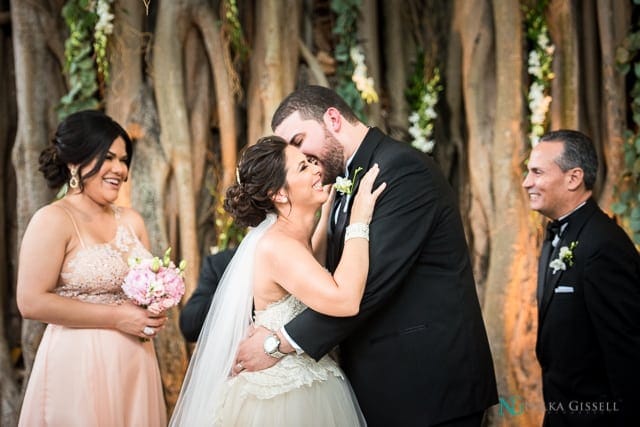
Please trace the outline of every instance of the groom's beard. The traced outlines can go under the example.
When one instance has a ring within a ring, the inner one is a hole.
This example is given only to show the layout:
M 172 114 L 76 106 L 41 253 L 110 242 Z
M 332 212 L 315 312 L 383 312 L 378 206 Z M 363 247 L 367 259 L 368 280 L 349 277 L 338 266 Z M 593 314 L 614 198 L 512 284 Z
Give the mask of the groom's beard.
M 344 149 L 340 143 L 324 126 L 324 150 L 321 157 L 318 160 L 323 168 L 323 184 L 331 184 L 335 182 L 337 177 L 342 175 L 345 173 L 344 158 Z

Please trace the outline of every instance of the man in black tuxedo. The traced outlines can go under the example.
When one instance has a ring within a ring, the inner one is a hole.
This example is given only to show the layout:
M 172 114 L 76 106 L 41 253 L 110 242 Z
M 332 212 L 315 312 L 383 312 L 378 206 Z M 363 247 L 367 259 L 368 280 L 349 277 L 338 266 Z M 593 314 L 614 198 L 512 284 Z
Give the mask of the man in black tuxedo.
M 227 249 L 212 255 L 206 256 L 202 262 L 201 268 L 196 289 L 180 312 L 179 322 L 180 330 L 187 341 L 196 342 L 197 340 L 210 307 L 217 286 L 226 268 L 235 252 L 235 249 Z
M 528 174 L 523 184 L 529 195 L 531 208 L 552 220 L 539 262 L 538 279 L 538 331 L 536 354 L 542 368 L 543 391 L 546 408 L 544 426 L 640 426 L 640 255 L 625 232 L 600 209 L 592 197 L 598 163 L 593 143 L 588 137 L 577 131 L 561 130 L 547 133 L 532 150 L 528 163 Z
M 272 345 L 274 341 L 270 331 L 258 328 L 252 337 L 241 345 L 237 360 L 247 370 L 260 370 L 275 364 L 280 353 L 303 351 L 318 360 L 339 344 L 341 365 L 352 385 L 369 426 L 480 426 L 485 409 L 498 402 L 493 364 L 476 290 L 464 232 L 454 192 L 432 159 L 407 144 L 393 140 L 378 129 L 365 126 L 333 90 L 317 86 L 307 86 L 291 94 L 280 104 L 271 122 L 274 132 L 299 148 L 322 167 L 324 183 L 330 183 L 345 172 L 352 181 L 351 194 L 337 195 L 330 221 L 327 248 L 327 269 L 334 271 L 343 247 L 345 229 L 359 178 L 376 162 L 381 169 L 374 187 L 385 181 L 388 186 L 378 200 L 370 227 L 370 266 L 366 288 L 359 314 L 348 318 L 333 318 L 308 309 L 275 333 L 280 347 Z

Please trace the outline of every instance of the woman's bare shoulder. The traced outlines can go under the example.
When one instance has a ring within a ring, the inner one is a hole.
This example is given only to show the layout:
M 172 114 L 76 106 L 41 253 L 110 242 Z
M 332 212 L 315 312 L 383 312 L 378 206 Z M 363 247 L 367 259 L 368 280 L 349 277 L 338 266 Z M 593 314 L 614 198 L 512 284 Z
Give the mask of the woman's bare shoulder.
M 295 239 L 278 229 L 272 228 L 267 230 L 264 235 L 257 244 L 257 254 L 266 256 L 272 259 L 283 257 L 296 256 L 290 251 L 303 248 L 303 245 Z
M 73 234 L 73 224 L 69 213 L 65 209 L 61 201 L 55 201 L 40 208 L 34 213 L 29 222 L 27 229 L 28 232 L 36 233 L 40 238 L 45 239 L 52 237 L 56 239 L 63 239 L 68 240 Z

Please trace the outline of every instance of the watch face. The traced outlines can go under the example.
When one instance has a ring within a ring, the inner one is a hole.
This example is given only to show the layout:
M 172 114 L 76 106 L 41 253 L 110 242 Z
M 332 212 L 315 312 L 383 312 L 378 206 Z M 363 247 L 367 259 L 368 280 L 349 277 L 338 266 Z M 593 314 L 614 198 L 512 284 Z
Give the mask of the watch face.
M 277 339 L 272 335 L 266 338 L 264 342 L 264 348 L 268 353 L 272 353 L 276 351 L 279 345 L 279 343 Z

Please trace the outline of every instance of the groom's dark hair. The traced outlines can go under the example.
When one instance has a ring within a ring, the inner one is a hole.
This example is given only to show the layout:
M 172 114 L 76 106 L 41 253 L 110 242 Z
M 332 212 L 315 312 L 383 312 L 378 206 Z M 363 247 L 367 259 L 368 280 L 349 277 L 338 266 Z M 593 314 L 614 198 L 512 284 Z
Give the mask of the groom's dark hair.
M 273 115 L 271 123 L 271 127 L 274 131 L 285 119 L 295 112 L 299 112 L 302 119 L 307 120 L 312 119 L 318 122 L 322 122 L 324 115 L 328 108 L 332 107 L 337 109 L 346 120 L 352 124 L 358 122 L 359 120 L 349 105 L 332 89 L 321 86 L 309 85 L 298 89 L 287 96 L 280 104 Z

